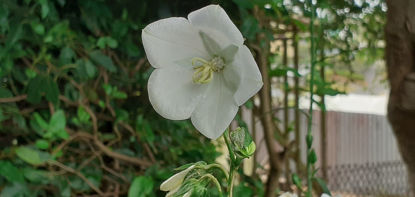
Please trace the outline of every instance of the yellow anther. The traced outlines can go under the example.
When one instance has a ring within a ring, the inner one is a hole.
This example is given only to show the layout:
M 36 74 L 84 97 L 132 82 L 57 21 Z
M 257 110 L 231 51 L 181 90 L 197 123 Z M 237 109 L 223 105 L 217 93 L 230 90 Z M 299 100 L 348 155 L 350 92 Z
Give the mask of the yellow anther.
M 213 72 L 211 68 L 207 66 L 201 66 L 194 68 L 195 70 L 194 74 L 192 78 L 194 83 L 198 83 L 202 84 L 207 83 L 211 81 L 213 77 Z
M 222 58 L 218 57 L 213 58 L 210 62 L 202 58 L 196 57 L 192 59 L 192 64 L 194 67 L 195 72 L 194 73 L 192 78 L 194 83 L 205 84 L 205 83 L 209 83 L 213 78 L 213 73 L 221 71 L 224 67 L 224 62 Z
M 207 64 L 211 63 L 202 58 L 196 57 L 192 59 L 192 65 L 195 66 L 197 65 L 195 64 L 199 62 L 202 63 L 202 66 L 206 64 Z

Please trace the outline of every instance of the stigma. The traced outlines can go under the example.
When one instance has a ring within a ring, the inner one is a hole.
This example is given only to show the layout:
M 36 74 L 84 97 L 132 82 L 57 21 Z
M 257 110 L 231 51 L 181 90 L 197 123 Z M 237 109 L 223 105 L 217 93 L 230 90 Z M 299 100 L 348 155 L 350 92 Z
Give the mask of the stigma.
M 225 66 L 225 63 L 223 58 L 218 56 L 214 56 L 210 61 L 208 61 L 202 58 L 196 57 L 192 59 L 192 64 L 194 67 L 195 72 L 194 73 L 192 79 L 194 83 L 203 84 L 209 83 L 213 78 L 214 71 L 215 72 L 219 72 L 223 70 Z

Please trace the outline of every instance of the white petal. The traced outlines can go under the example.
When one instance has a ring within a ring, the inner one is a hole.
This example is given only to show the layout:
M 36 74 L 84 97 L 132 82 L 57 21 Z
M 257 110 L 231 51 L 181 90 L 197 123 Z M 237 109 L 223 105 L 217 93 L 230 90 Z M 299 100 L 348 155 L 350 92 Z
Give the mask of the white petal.
M 237 28 L 223 9 L 223 8 L 218 5 L 210 5 L 195 11 L 191 12 L 188 16 L 190 23 L 196 26 L 217 30 L 223 33 L 231 43 L 238 46 L 243 44 L 244 40 L 241 33 Z
M 202 85 L 196 84 L 192 81 L 193 70 L 190 66 L 176 65 L 155 69 L 151 75 L 148 82 L 148 87 L 149 99 L 155 111 L 165 118 L 173 120 L 181 120 L 188 119 L 195 108 L 197 103 L 201 100 L 207 87 Z
M 180 188 L 181 187 L 176 187 L 176 188 L 168 192 L 165 197 L 170 197 L 174 195 Z
M 293 194 L 289 192 L 285 192 L 287 193 L 284 193 L 278 197 L 297 197 L 297 194 Z
M 238 111 L 238 107 L 233 98 L 233 92 L 226 87 L 224 82 L 223 75 L 215 73 L 214 77 L 210 83 L 208 88 L 204 99 L 200 101 L 191 116 L 191 120 L 193 124 L 202 134 L 211 139 L 216 139 L 221 136 L 224 131 L 228 127 Z
M 227 80 L 227 84 L 238 84 L 235 91 L 234 98 L 238 106 L 243 104 L 250 98 L 256 94 L 261 88 L 263 84 L 261 74 L 257 65 L 251 53 L 247 47 L 244 45 L 240 47 L 231 66 L 229 68 L 225 68 L 224 71 L 225 79 Z
M 320 196 L 323 197 L 331 197 L 331 196 L 325 193 L 324 193 Z
M 165 191 L 175 191 L 172 193 L 176 192 L 181 185 L 188 172 L 194 168 L 195 166 L 193 165 L 188 168 L 182 171 L 175 174 L 165 181 L 160 185 L 160 190 Z
M 189 23 L 187 19 L 180 17 L 173 17 L 171 18 L 163 19 L 152 23 L 145 27 L 142 32 L 142 39 L 144 48 L 148 59 L 151 65 L 156 68 L 164 67 L 173 65 L 175 61 L 197 57 L 206 58 L 207 53 L 205 49 L 199 34 L 199 30 Z
M 182 196 L 185 197 L 190 197 L 192 194 L 193 190 L 191 190 L 187 192 Z

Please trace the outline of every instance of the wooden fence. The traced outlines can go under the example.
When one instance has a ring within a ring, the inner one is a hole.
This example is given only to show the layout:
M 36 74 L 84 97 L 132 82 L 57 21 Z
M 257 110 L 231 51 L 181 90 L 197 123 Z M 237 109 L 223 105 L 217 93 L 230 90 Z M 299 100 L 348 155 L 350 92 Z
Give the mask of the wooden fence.
M 407 179 L 407 174 L 405 166 L 401 159 L 395 138 L 386 117 L 381 115 L 339 112 L 333 111 L 327 111 L 327 145 L 326 143 L 328 184 L 330 188 L 335 193 L 341 193 L 343 197 L 352 196 L 408 196 L 409 189 Z M 256 160 L 259 164 L 266 167 L 268 164 L 268 156 L 263 138 L 262 126 L 259 120 L 255 120 L 257 149 L 258 153 Z M 314 137 L 314 147 L 319 159 L 316 167 L 321 167 L 322 157 L 321 152 L 320 111 L 314 111 L 312 129 Z M 301 154 L 302 159 L 304 163 L 306 159 L 306 149 L 305 138 L 307 130 L 307 120 L 306 116 L 301 116 Z M 252 129 L 252 124 L 251 117 L 248 111 L 244 111 L 244 119 Z M 293 122 L 293 109 L 289 113 L 289 122 Z M 283 112 L 278 112 L 275 116 L 282 120 Z M 278 125 L 283 129 L 283 121 Z M 292 139 L 294 139 L 294 132 L 292 132 Z

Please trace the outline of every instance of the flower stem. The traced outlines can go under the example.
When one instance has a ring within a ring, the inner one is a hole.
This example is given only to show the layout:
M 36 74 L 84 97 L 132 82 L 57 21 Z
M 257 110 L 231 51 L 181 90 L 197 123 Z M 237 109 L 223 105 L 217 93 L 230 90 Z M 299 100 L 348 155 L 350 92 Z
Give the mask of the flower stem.
M 232 197 L 233 195 L 233 187 L 234 177 L 234 173 L 236 170 L 232 164 L 231 162 L 231 167 L 229 175 L 228 184 L 228 197 Z
M 207 174 L 203 175 L 200 179 L 201 180 L 205 178 L 210 179 L 215 185 L 219 192 L 219 194 L 222 194 L 222 191 L 221 186 L 219 182 L 213 175 L 209 174 Z
M 311 72 L 309 88 L 310 88 L 310 100 L 309 115 L 308 124 L 307 139 L 311 138 L 312 140 L 312 124 L 313 118 L 314 90 L 314 77 L 316 53 L 315 49 L 314 30 L 315 5 L 314 7 L 313 3 L 313 0 L 308 0 L 309 5 L 311 13 L 310 18 L 310 23 L 309 27 L 310 35 L 310 57 L 311 55 L 310 62 L 311 66 L 310 71 Z M 308 145 L 307 143 L 307 188 L 306 197 L 310 197 L 312 196 L 312 192 L 313 166 L 310 156 L 309 156 L 312 150 L 312 141 L 311 139 Z
M 236 169 L 237 168 L 236 163 L 237 162 L 232 148 L 231 145 L 229 133 L 229 129 L 227 129 L 224 134 L 225 143 L 226 143 L 229 152 L 230 160 L 230 170 L 228 180 L 228 187 L 227 189 L 228 193 L 228 197 L 232 197 L 233 193 L 234 171 L 235 172 Z M 234 167 L 236 166 L 236 168 Z
M 224 169 L 222 165 L 215 163 L 216 164 L 211 164 L 206 166 L 205 169 L 206 170 L 213 168 L 217 168 L 221 170 L 224 174 L 227 180 L 229 177 L 229 173 Z

